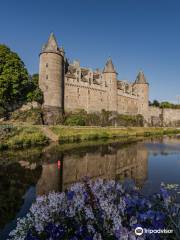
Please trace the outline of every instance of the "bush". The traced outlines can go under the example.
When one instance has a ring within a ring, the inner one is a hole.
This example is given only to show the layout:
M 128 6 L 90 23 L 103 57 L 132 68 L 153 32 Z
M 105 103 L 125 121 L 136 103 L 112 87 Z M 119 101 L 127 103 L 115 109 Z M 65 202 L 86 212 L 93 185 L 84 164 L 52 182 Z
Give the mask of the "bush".
M 15 136 L 13 135 L 18 134 L 18 130 L 15 126 L 11 125 L 0 125 L 0 141 L 2 141 L 8 139 L 10 137 Z
M 39 108 L 32 108 L 32 109 L 24 111 L 17 110 L 12 113 L 11 115 L 11 119 L 16 121 L 19 122 L 28 122 L 32 124 L 43 124 L 42 115 L 42 110 Z
M 0 150 L 8 149 L 16 149 L 29 147 L 34 146 L 39 146 L 46 145 L 48 142 L 49 141 L 47 137 L 36 127 L 14 127 L 10 125 L 5 126 L 5 125 L 2 126 L 0 125 Z
M 143 116 L 141 115 L 135 115 L 133 116 L 129 115 L 125 115 L 121 114 L 117 116 L 117 125 L 128 126 L 143 126 L 144 124 Z
M 7 141 L 8 148 L 13 148 L 17 149 L 18 148 L 22 148 L 34 146 L 40 146 L 45 145 L 49 142 L 48 141 L 47 137 L 42 134 L 43 133 L 37 132 L 29 133 L 25 131 L 21 133 L 20 134 L 15 136 Z
M 64 123 L 65 125 L 76 126 L 85 126 L 85 116 L 83 114 L 79 114 L 75 115 L 77 114 L 73 114 L 68 116 L 67 116 Z
M 4 118 L 6 115 L 6 110 L 4 108 L 0 106 L 0 118 Z
M 81 110 L 83 111 L 81 111 L 77 113 L 68 113 L 65 117 L 64 123 L 65 125 L 78 126 L 143 126 L 144 122 L 143 116 L 141 115 L 137 115 L 133 116 L 129 115 L 118 114 L 115 112 L 107 111 L 103 110 L 99 113 L 86 113 L 88 112 Z

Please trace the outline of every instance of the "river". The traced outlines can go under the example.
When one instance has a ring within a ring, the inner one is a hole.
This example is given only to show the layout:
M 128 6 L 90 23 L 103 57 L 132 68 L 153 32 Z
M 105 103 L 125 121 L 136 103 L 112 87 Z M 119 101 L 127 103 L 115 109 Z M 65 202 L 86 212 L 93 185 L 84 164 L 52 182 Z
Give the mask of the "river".
M 31 149 L 19 151 L 0 152 L 0 239 L 3 240 L 7 239 L 8 234 L 16 225 L 16 218 L 25 216 L 36 196 L 46 194 L 51 191 L 62 191 L 72 184 L 79 181 L 85 176 L 92 178 L 97 178 L 114 179 L 118 181 L 133 181 L 143 194 L 147 195 L 158 192 L 161 182 L 173 184 L 180 184 L 180 138 L 176 137 L 165 137 L 161 138 L 149 138 L 143 141 L 129 144 L 123 144 L 117 141 L 95 142 L 84 144 L 77 144 L 63 148 L 59 145 L 52 145 L 42 149 Z

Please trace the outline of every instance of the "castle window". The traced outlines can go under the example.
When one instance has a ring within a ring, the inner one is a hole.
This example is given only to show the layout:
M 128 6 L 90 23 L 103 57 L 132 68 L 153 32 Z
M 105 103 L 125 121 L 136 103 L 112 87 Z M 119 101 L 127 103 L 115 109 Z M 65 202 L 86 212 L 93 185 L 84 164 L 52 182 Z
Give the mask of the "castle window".
M 46 75 L 46 81 L 48 79 L 48 75 Z
M 48 63 L 46 63 L 46 68 L 48 68 Z

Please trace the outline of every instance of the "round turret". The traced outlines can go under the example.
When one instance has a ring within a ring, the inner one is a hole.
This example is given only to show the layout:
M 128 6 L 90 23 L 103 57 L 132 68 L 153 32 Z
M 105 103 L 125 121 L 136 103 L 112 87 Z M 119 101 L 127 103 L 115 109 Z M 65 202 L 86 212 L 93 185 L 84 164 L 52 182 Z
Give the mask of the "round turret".
M 111 111 L 117 111 L 117 73 L 115 69 L 111 59 L 109 59 L 106 63 L 106 64 L 103 71 L 103 76 L 105 83 L 106 88 L 107 86 L 108 96 L 108 110 Z
M 52 32 L 48 40 L 47 44 L 44 45 L 40 54 L 39 78 L 39 86 L 41 89 L 43 93 L 44 97 L 44 109 L 48 110 L 51 114 L 51 116 L 53 112 L 60 112 L 62 113 L 64 109 L 63 97 L 64 81 L 64 52 L 63 48 L 59 48 L 55 37 L 53 33 Z
M 147 81 L 143 72 L 144 71 L 140 71 L 138 74 L 136 79 L 134 83 L 134 87 L 136 90 L 138 97 L 138 113 L 144 116 L 144 117 L 146 121 L 148 117 L 149 99 L 149 85 Z

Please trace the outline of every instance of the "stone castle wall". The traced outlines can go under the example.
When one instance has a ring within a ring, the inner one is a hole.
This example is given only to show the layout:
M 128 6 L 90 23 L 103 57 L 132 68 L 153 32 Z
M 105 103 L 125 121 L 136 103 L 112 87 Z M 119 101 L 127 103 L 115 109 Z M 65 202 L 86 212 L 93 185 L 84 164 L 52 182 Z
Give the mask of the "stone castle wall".
M 102 110 L 103 109 L 107 109 L 107 92 L 104 90 L 106 89 L 98 88 L 95 86 L 89 86 L 89 84 L 85 84 L 73 83 L 65 82 L 65 90 L 64 95 L 65 93 L 65 99 L 64 104 L 65 112 L 71 112 L 84 109 L 85 111 L 90 112 L 97 112 Z
M 147 124 L 154 126 L 165 126 L 170 125 L 175 126 L 180 124 L 180 110 L 170 109 L 162 109 L 151 107 L 149 105 L 149 85 L 142 71 L 139 72 L 135 81 L 131 82 L 117 79 L 117 74 L 111 59 L 109 58 L 102 72 L 98 68 L 94 71 L 89 68 L 81 67 L 79 61 L 74 61 L 73 63 L 69 63 L 65 57 L 64 49 L 58 47 L 58 45 L 54 35 L 51 34 L 47 43 L 44 45 L 40 54 L 39 82 L 39 86 L 43 92 L 44 96 L 44 107 L 45 123 L 50 124 L 54 124 L 61 116 L 62 112 L 73 112 L 79 110 L 84 110 L 88 112 L 99 112 L 103 109 L 107 111 L 115 111 L 121 114 L 135 115 L 140 114 L 143 116 Z
M 172 126 L 172 127 L 176 126 L 180 126 L 180 109 L 172 109 L 166 108 L 162 109 L 158 107 L 149 106 L 149 123 L 153 126 Z
M 166 126 L 180 126 L 180 109 L 163 109 L 163 125 Z
M 65 99 L 64 104 L 65 112 L 75 111 L 83 109 L 88 112 L 99 112 L 103 109 L 108 111 L 109 109 L 110 111 L 109 104 L 108 87 L 104 87 L 93 84 L 85 83 L 79 83 L 72 80 L 74 79 L 66 79 L 65 82 L 65 88 L 64 97 Z M 129 94 L 123 93 L 118 93 L 118 89 L 117 91 L 117 104 L 116 108 L 118 113 L 123 114 L 135 115 L 138 114 L 138 100 L 136 96 L 133 96 Z
M 125 95 L 127 94 L 121 95 L 118 94 L 118 101 L 117 105 L 118 103 L 117 109 L 118 113 L 122 114 L 137 115 L 138 113 L 138 101 L 137 97 L 131 96 Z
M 107 111 L 116 111 L 121 114 L 135 115 L 139 113 L 139 101 L 138 96 L 132 84 L 126 81 L 118 80 L 116 73 L 105 73 L 98 71 L 94 72 L 90 69 L 86 68 L 81 68 L 79 62 L 75 61 L 74 63 L 70 65 L 68 70 L 65 75 L 64 100 L 64 106 L 65 112 L 81 110 L 82 109 L 88 112 L 99 112 L 103 109 Z

